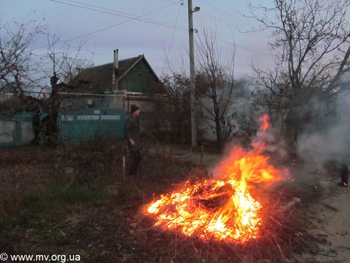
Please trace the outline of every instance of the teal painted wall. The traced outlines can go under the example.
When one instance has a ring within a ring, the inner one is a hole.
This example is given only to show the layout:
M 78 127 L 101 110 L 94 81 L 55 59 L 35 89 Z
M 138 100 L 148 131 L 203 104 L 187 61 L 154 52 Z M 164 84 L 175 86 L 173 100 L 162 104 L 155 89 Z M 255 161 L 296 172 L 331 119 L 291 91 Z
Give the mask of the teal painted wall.
M 122 109 L 89 109 L 79 112 L 79 114 L 59 114 L 58 126 L 59 132 L 59 143 L 74 143 L 82 140 L 85 141 L 96 141 L 115 140 L 124 138 L 124 125 L 126 117 L 126 112 Z
M 124 109 L 85 109 L 87 110 L 82 110 L 78 113 L 68 114 L 59 113 L 58 120 L 58 129 L 59 133 L 58 138 L 58 143 L 75 143 L 81 141 L 95 141 L 116 140 L 124 138 L 124 125 L 126 118 L 126 114 Z M 9 123 L 10 130 L 0 130 L 0 134 L 4 133 L 9 134 L 3 142 L 0 141 L 0 147 L 23 145 L 30 145 L 34 136 L 32 128 L 32 113 L 23 113 L 10 117 L 4 117 L 0 119 L 0 122 L 5 122 Z M 0 125 L 3 129 L 4 129 L 4 125 Z M 44 113 L 41 118 L 45 117 Z

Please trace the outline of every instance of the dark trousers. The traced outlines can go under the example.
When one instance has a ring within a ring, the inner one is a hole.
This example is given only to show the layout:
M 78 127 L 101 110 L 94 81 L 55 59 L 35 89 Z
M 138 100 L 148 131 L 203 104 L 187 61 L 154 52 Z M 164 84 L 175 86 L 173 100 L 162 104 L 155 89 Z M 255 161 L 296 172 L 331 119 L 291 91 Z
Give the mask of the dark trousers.
M 35 126 L 34 128 L 33 126 L 34 138 L 32 141 L 32 144 L 38 144 L 39 142 L 39 137 L 38 139 L 40 132 L 40 128 Z
M 348 164 L 346 163 L 341 163 L 340 173 L 341 177 L 341 183 L 345 183 L 347 186 L 348 182 Z
M 130 150 L 129 159 L 128 171 L 129 175 L 135 176 L 137 172 L 139 165 L 141 161 L 141 157 L 140 150 L 136 150 L 132 149 L 134 150 Z

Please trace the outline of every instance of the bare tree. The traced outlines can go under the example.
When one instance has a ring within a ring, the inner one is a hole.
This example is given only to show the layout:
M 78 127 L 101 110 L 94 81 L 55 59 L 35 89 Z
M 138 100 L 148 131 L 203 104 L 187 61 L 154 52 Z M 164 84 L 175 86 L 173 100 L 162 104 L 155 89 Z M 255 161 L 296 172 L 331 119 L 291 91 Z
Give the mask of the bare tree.
M 189 78 L 185 76 L 186 75 L 173 72 L 171 75 L 166 75 L 162 77 L 162 83 L 161 87 L 162 91 L 159 95 L 153 97 L 153 102 L 146 111 L 155 113 L 147 119 L 146 126 L 147 132 L 157 139 L 174 143 L 189 143 L 191 131 L 190 121 L 190 97 Z M 146 119 L 146 116 L 142 117 Z
M 79 59 L 79 55 L 80 49 L 73 54 L 64 42 L 58 50 L 56 50 L 57 46 L 60 42 L 54 35 L 51 39 L 44 26 L 36 24 L 32 22 L 18 23 L 14 22 L 17 26 L 17 30 L 10 30 L 10 26 L 1 25 L 0 52 L 1 57 L 0 72 L 0 81 L 18 97 L 21 104 L 29 111 L 33 111 L 40 110 L 48 114 L 46 126 L 49 134 L 49 141 L 52 145 L 57 143 L 57 119 L 60 102 L 58 92 L 63 87 L 76 88 L 66 84 L 74 75 L 78 69 L 91 65 L 91 60 Z M 47 56 L 40 56 L 40 58 L 34 55 L 32 46 L 39 35 L 46 35 L 48 39 L 48 51 Z M 50 80 L 50 87 L 45 87 L 51 91 L 48 99 L 28 94 L 29 89 L 40 91 L 43 86 L 43 80 Z M 51 71 L 47 66 L 48 64 L 52 66 Z
M 78 73 L 83 69 L 91 66 L 92 55 L 90 60 L 84 59 L 80 59 L 79 57 L 81 49 L 81 44 L 77 50 L 71 53 L 70 46 L 63 42 L 59 48 L 58 46 L 61 42 L 54 34 L 51 38 L 47 33 L 48 43 L 48 56 L 50 63 L 52 66 L 52 74 L 50 78 L 51 92 L 46 104 L 43 105 L 43 109 L 48 115 L 46 122 L 46 132 L 48 136 L 48 143 L 54 145 L 57 143 L 58 127 L 57 128 L 58 115 L 60 104 L 60 100 L 59 91 L 63 88 L 67 88 L 72 89 L 77 88 L 80 84 L 75 84 L 73 85 L 69 84 Z M 59 82 L 60 78 L 62 82 Z
M 292 143 L 296 140 L 298 131 L 296 127 L 302 127 L 302 120 L 307 115 L 299 114 L 307 112 L 307 104 L 316 96 L 324 98 L 328 98 L 348 87 L 349 79 L 345 77 L 349 70 L 350 45 L 349 44 L 350 30 L 347 18 L 347 10 L 350 4 L 350 0 L 274 0 L 271 8 L 260 5 L 256 7 L 250 3 L 250 17 L 259 22 L 262 30 L 270 30 L 272 41 L 268 43 L 272 49 L 276 51 L 275 66 L 272 70 L 265 70 L 253 66 L 261 85 L 269 89 L 270 102 L 269 107 L 275 112 L 277 117 L 285 120 L 287 130 L 294 130 Z M 277 114 L 280 110 L 281 114 Z
M 196 43 L 196 66 L 197 70 L 196 87 L 197 102 L 204 111 L 203 118 L 207 119 L 209 123 L 213 123 L 217 142 L 221 148 L 225 142 L 235 130 L 236 126 L 230 115 L 230 107 L 232 104 L 232 95 L 235 88 L 234 73 L 234 60 L 235 54 L 234 45 L 232 53 L 227 56 L 225 56 L 226 60 L 222 59 L 223 55 L 217 45 L 217 39 L 215 31 L 204 29 L 197 42 Z
M 0 81 L 2 82 L 2 86 L 13 92 L 23 100 L 25 95 L 25 90 L 38 79 L 33 78 L 37 73 L 34 66 L 32 68 L 32 62 L 33 50 L 31 45 L 38 35 L 42 33 L 45 28 L 41 25 L 33 22 L 17 23 L 15 21 L 16 30 L 14 32 L 9 25 L 0 25 L 1 34 L 0 41 Z

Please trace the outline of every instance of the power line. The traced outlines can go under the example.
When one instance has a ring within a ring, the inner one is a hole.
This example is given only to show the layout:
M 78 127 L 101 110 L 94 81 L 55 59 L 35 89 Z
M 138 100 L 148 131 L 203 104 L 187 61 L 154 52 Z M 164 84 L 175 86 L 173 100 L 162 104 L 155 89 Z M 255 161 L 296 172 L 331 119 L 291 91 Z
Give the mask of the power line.
M 232 14 L 229 13 L 219 8 L 204 0 L 203 1 L 204 3 L 216 10 L 223 14 L 229 16 L 227 17 L 232 17 Z
M 162 26 L 170 28 L 175 28 L 171 24 L 156 20 L 147 18 L 140 18 L 142 17 L 149 14 L 156 12 L 176 4 L 177 3 L 172 3 L 168 5 L 163 7 L 144 14 L 139 16 L 136 16 L 132 14 L 120 12 L 114 10 L 110 10 L 105 8 L 86 4 L 75 1 L 70 1 L 74 3 L 71 3 L 63 2 L 59 0 L 49 0 L 52 2 L 80 8 L 98 12 L 112 15 L 122 17 L 130 19 L 121 23 L 129 22 L 130 21 L 135 20 L 143 22 Z M 175 27 L 176 29 L 187 31 L 185 27 Z M 116 25 L 122 24 L 120 23 Z
M 254 26 L 248 22 L 236 17 L 234 14 L 229 14 L 231 13 L 226 12 L 226 10 L 223 10 L 204 0 L 203 1 L 204 3 L 210 7 L 218 11 L 219 13 L 224 15 L 230 18 L 236 20 L 234 21 L 239 21 L 239 23 L 244 25 L 248 25 L 252 27 Z M 235 10 L 229 6 L 217 0 L 215 1 L 217 2 L 231 10 L 235 12 L 239 11 L 237 10 Z M 225 21 L 228 24 L 234 25 L 229 22 L 228 22 L 222 18 L 220 18 L 221 21 Z M 208 15 L 212 17 L 214 16 Z M 236 26 L 235 24 L 234 26 Z M 238 29 L 238 26 L 237 27 Z M 248 30 L 247 31 L 248 33 Z
M 112 15 L 120 16 L 124 17 L 129 18 L 129 19 L 113 25 L 93 31 L 85 34 L 74 37 L 69 39 L 57 41 L 61 43 L 70 41 L 91 35 L 96 33 L 101 32 L 120 25 L 128 22 L 134 20 L 142 21 L 143 22 L 150 23 L 167 27 L 184 31 L 187 31 L 186 28 L 180 28 L 176 26 L 168 25 L 159 21 L 158 21 L 150 19 L 147 19 L 151 21 L 147 21 L 146 19 L 139 19 L 142 17 L 150 14 L 164 9 L 178 3 L 173 3 L 152 11 L 143 14 L 138 16 L 135 16 L 131 14 L 123 13 L 96 6 L 82 3 L 84 5 L 92 6 L 90 7 L 86 7 L 74 4 L 71 4 L 67 3 L 57 0 L 50 0 L 50 1 L 71 6 L 80 7 L 78 8 L 88 9 L 93 11 L 106 13 Z M 49 46 L 50 45 L 47 45 L 36 48 L 34 49 L 37 49 L 44 48 Z M 80 2 L 70 0 L 66 0 L 73 2 L 78 3 Z M 120 13 L 124 15 L 119 15 L 115 13 Z M 102 11 L 103 9 L 108 11 Z M 95 8 L 91 8 L 93 7 L 97 7 Z M 97 10 L 100 9 L 102 10 Z
M 168 5 L 163 7 L 141 15 L 140 16 L 136 16 L 132 14 L 121 12 L 116 11 L 94 5 L 87 4 L 72 0 L 65 0 L 74 3 L 72 4 L 68 3 L 57 0 L 50 0 L 50 1 L 58 3 L 76 7 L 86 9 L 93 11 L 105 13 L 112 15 L 128 18 L 130 19 L 119 23 L 88 33 L 66 40 L 66 41 L 70 41 L 96 33 L 115 27 L 133 20 L 137 20 L 139 21 L 171 28 L 175 30 L 187 31 L 187 28 L 183 27 L 178 27 L 177 24 L 173 25 L 159 21 L 151 19 L 144 19 L 146 18 L 140 19 L 142 17 L 161 10 L 171 6 L 179 2 L 174 2 Z M 230 14 L 218 8 L 211 4 L 206 1 L 202 1 L 208 5 L 217 10 L 231 17 Z M 235 44 L 234 45 L 239 48 L 251 52 L 256 52 L 246 48 Z M 229 45 L 233 45 L 227 41 L 219 39 L 216 39 L 221 42 Z M 229 25 L 233 25 L 233 24 L 224 20 L 220 19 L 225 22 Z M 204 12 L 202 13 L 206 14 L 212 17 L 212 16 Z
M 229 6 L 218 0 L 215 1 L 226 7 L 234 11 L 235 11 L 233 8 Z
M 242 24 L 247 25 L 245 24 L 251 25 L 246 21 L 241 20 L 243 19 L 238 18 L 233 14 L 232 13 L 228 13 L 227 10 L 224 10 L 204 0 L 203 1 L 204 3 L 209 6 L 216 10 L 220 13 L 230 18 L 236 20 L 234 21 L 238 21 Z M 225 4 L 220 1 L 216 0 L 215 2 L 217 2 L 227 8 L 235 12 L 236 12 L 239 10 L 235 10 L 231 7 Z M 221 19 L 223 20 L 222 17 Z
M 168 58 L 168 56 L 170 52 L 171 47 L 173 43 L 174 37 L 175 29 L 174 27 L 172 34 L 171 42 L 170 43 L 168 49 L 168 53 L 166 59 L 167 63 L 169 63 Z M 183 6 L 183 0 L 182 0 L 181 5 L 179 7 L 176 18 L 175 22 L 175 26 L 177 25 L 178 19 L 180 12 L 181 6 Z M 164 63 L 163 70 L 161 71 L 164 71 L 165 65 Z
M 219 18 L 215 17 L 212 15 L 201 10 L 201 13 L 203 13 L 203 15 L 210 17 L 217 21 L 219 21 L 225 24 L 230 27 L 238 27 L 237 25 L 227 21 L 222 18 Z M 204 0 L 203 0 L 204 4 L 205 4 L 219 12 L 219 13 L 227 16 L 228 17 L 233 18 L 233 15 L 223 10 Z M 258 53 L 257 51 L 249 49 L 245 47 L 235 44 L 233 44 L 225 40 L 223 40 L 219 38 L 216 39 L 216 40 L 223 43 L 230 45 L 232 45 L 238 48 L 248 51 L 252 53 Z M 217 2 L 230 9 L 234 11 L 236 11 L 234 9 L 223 3 L 217 0 L 216 2 Z M 238 20 L 242 23 L 244 22 L 240 19 L 236 19 Z M 248 24 L 250 23 L 245 23 Z
M 179 26 L 177 25 L 178 17 L 180 12 L 180 8 L 179 8 L 176 19 L 176 23 L 175 25 L 152 19 L 145 18 L 143 17 L 150 14 L 164 9 L 179 3 L 178 1 L 174 2 L 170 4 L 160 8 L 138 16 L 128 13 L 121 12 L 94 5 L 82 3 L 78 1 L 72 0 L 65 0 L 68 2 L 63 2 L 64 0 L 49 0 L 52 2 L 84 9 L 116 16 L 127 18 L 127 20 L 121 22 L 107 27 L 103 28 L 69 39 L 58 42 L 63 42 L 70 41 L 104 31 L 128 22 L 134 20 L 140 21 L 141 22 L 148 23 L 165 27 L 172 28 L 173 30 L 171 43 L 168 49 L 168 53 L 173 42 L 174 34 L 175 30 L 187 31 L 187 28 Z M 219 38 L 216 38 L 217 41 L 254 53 L 257 52 L 247 48 Z M 232 17 L 232 15 L 213 5 L 204 0 L 202 1 L 212 8 L 216 10 L 222 14 Z M 232 26 L 233 24 L 221 18 L 219 20 L 226 23 L 227 25 Z M 205 12 L 201 11 L 205 16 L 213 17 L 213 16 Z M 214 19 L 218 20 L 218 18 L 214 18 Z M 172 1 L 168 0 L 166 1 Z

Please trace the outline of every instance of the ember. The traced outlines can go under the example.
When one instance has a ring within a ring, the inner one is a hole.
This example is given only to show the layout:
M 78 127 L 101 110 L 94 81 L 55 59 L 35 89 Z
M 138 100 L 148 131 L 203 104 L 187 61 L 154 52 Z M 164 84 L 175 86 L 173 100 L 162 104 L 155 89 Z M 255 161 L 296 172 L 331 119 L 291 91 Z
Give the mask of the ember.
M 188 181 L 180 188 L 171 193 L 161 195 L 160 199 L 147 206 L 147 213 L 156 216 L 156 226 L 160 226 L 164 229 L 178 229 L 184 234 L 190 236 L 196 236 L 203 239 L 214 238 L 220 240 L 239 242 L 242 243 L 251 239 L 259 237 L 259 227 L 264 220 L 259 213 L 263 206 L 250 195 L 250 191 L 254 185 L 262 183 L 269 184 L 282 180 L 283 178 L 280 171 L 268 163 L 269 157 L 262 155 L 266 145 L 260 141 L 252 143 L 252 150 L 246 151 L 241 148 L 234 148 L 229 156 L 225 161 L 221 162 L 215 171 L 215 179 L 198 182 L 192 184 Z M 264 115 L 259 119 L 262 123 L 260 129 L 264 131 L 269 128 L 268 116 Z

